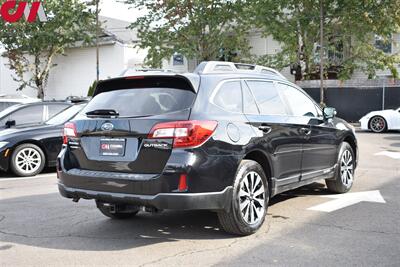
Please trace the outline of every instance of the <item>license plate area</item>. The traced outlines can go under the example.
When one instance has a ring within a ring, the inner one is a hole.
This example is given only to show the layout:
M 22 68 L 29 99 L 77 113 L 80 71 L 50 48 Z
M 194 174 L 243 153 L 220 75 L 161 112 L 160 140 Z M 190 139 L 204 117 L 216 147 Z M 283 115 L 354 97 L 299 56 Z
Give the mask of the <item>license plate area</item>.
M 99 155 L 101 156 L 110 157 L 121 157 L 125 156 L 126 140 L 127 139 L 103 138 L 100 141 Z

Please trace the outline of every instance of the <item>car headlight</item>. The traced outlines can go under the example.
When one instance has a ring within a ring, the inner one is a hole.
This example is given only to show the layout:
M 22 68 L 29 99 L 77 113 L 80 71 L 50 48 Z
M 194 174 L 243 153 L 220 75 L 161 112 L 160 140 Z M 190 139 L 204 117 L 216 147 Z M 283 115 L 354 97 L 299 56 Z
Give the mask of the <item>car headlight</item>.
M 0 149 L 4 147 L 10 143 L 8 142 L 0 141 Z

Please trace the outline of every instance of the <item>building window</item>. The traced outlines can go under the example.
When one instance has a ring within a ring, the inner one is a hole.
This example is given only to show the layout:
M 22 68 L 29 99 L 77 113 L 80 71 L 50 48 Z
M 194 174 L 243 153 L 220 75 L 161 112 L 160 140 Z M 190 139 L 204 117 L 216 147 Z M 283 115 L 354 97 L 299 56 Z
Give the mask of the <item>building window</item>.
M 375 47 L 380 50 L 381 50 L 385 53 L 391 54 L 392 52 L 392 43 L 391 38 L 388 40 L 386 40 L 382 37 L 378 35 L 376 35 L 375 38 Z

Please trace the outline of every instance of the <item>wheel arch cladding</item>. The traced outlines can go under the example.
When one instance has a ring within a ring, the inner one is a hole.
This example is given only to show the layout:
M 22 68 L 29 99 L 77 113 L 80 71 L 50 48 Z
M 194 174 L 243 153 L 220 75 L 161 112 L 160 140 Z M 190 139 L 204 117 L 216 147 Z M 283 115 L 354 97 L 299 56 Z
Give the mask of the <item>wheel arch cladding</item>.
M 12 147 L 12 152 L 14 152 L 17 147 L 24 144 L 32 144 L 37 146 L 41 149 L 44 154 L 45 158 L 45 166 L 49 165 L 48 164 L 48 159 L 47 152 L 44 146 L 41 142 L 37 140 L 30 139 L 28 140 L 24 140 L 17 143 Z M 11 162 L 12 158 L 12 157 L 10 157 L 9 159 Z
M 357 152 L 358 154 L 357 150 L 357 146 L 356 141 L 354 137 L 350 135 L 349 135 L 345 137 L 343 141 L 349 143 L 350 146 L 352 147 L 354 155 L 355 155 L 355 159 L 356 158 L 358 157 Z
M 269 162 L 268 158 L 263 152 L 259 151 L 255 150 L 257 151 L 252 151 L 247 154 L 246 155 L 243 159 L 252 160 L 258 163 L 263 169 L 267 179 L 269 185 L 268 187 L 270 195 L 272 193 L 271 189 L 272 191 L 272 171 L 271 166 Z

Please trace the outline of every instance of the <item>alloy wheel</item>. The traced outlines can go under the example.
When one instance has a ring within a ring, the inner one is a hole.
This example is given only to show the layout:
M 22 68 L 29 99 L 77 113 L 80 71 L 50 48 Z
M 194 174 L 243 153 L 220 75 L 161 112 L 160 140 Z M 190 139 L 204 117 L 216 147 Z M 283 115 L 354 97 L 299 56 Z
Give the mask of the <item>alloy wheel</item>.
M 42 159 L 40 153 L 36 150 L 32 148 L 25 148 L 20 151 L 16 154 L 15 160 L 16 166 L 19 171 L 25 174 L 30 174 L 35 172 L 40 168 L 42 161 Z
M 342 155 L 342 156 L 340 164 L 340 173 L 342 182 L 347 188 L 351 186 L 353 182 L 354 176 L 354 170 L 353 157 L 350 151 L 346 149 Z
M 239 202 L 240 212 L 244 221 L 249 224 L 254 224 L 258 223 L 262 219 L 265 214 L 265 186 L 263 181 L 259 174 L 255 172 L 250 172 L 241 180 L 239 190 Z
M 386 124 L 385 120 L 381 117 L 376 117 L 371 120 L 370 125 L 371 129 L 375 132 L 381 132 L 385 129 L 386 125 Z

